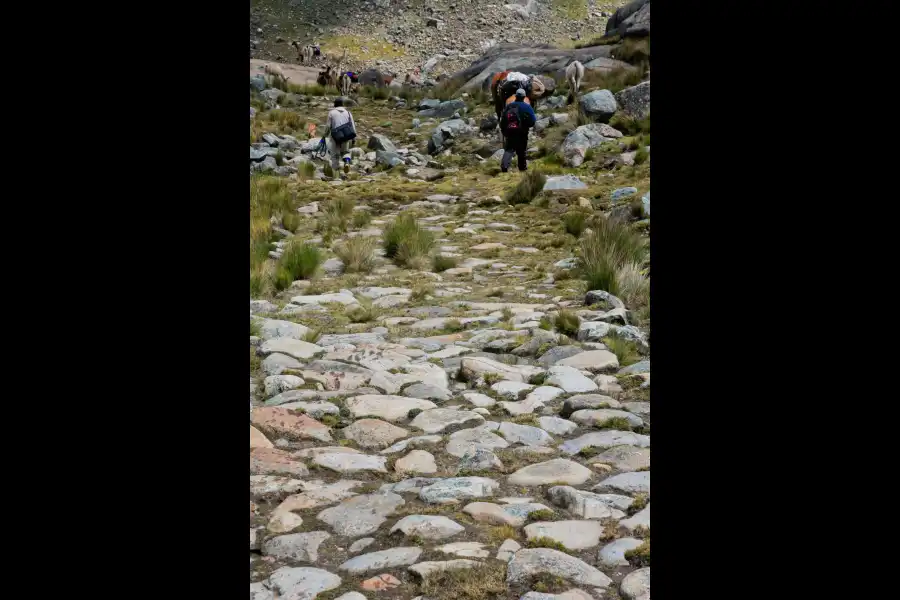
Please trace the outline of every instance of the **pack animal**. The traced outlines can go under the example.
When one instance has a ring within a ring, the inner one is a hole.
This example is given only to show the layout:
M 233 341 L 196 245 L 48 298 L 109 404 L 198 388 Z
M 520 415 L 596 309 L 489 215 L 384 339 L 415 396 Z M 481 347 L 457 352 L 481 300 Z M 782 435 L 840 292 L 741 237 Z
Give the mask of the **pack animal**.
M 526 101 L 531 105 L 533 109 L 536 108 L 538 99 L 544 94 L 545 87 L 536 76 L 532 76 L 528 77 L 527 81 L 516 79 L 509 80 L 507 78 L 512 72 L 508 70 L 496 74 L 492 77 L 491 84 L 491 95 L 495 106 L 495 110 L 498 121 L 503 110 L 506 104 L 512 100 L 517 89 L 522 88 L 526 90 Z
M 341 73 L 337 79 L 336 85 L 339 92 L 342 96 L 349 96 L 353 83 L 348 73 Z
M 281 67 L 276 64 L 272 63 L 273 64 L 267 63 L 264 66 L 264 72 L 274 78 L 279 78 L 285 81 L 289 81 L 289 77 L 285 76 L 285 75 Z
M 566 79 L 569 85 L 571 99 L 576 97 L 584 77 L 585 69 L 583 64 L 576 60 L 566 67 L 565 72 Z
M 315 47 L 312 45 L 307 45 L 301 46 L 298 41 L 294 41 L 290 44 L 297 49 L 298 54 L 298 58 L 301 63 L 312 64 L 315 51 Z

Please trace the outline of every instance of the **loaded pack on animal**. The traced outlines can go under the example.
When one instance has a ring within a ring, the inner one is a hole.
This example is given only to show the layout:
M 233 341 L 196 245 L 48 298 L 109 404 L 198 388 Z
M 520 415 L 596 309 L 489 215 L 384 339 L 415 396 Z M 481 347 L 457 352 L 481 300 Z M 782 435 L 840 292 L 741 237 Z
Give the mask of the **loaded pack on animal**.
M 324 87 L 330 87 L 337 84 L 337 78 L 336 71 L 333 67 L 326 65 L 324 70 L 320 71 L 316 80 L 318 84 Z
M 518 89 L 524 89 L 526 93 L 525 101 L 534 109 L 538 100 L 545 93 L 545 85 L 536 77 L 508 70 L 494 75 L 491 82 L 491 93 L 498 121 L 505 105 L 515 100 L 515 94 Z

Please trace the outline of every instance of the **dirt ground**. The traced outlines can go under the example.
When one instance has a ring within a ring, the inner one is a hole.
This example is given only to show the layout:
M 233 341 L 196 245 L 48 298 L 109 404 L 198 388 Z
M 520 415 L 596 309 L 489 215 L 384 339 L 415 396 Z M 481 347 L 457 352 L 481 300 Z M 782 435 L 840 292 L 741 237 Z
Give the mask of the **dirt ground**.
M 255 59 L 250 59 L 250 76 L 258 74 L 263 74 L 265 65 L 276 65 L 280 67 L 288 79 L 289 83 L 300 85 L 316 84 L 316 78 L 320 69 L 318 65 L 309 67 L 286 63 L 280 63 Z

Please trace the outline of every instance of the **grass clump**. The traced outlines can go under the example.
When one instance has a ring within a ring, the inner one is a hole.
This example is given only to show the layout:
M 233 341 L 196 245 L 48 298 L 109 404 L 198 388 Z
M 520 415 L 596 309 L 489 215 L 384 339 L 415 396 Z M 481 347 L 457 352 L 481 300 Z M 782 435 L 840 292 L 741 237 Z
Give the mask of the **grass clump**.
M 563 552 L 569 552 L 565 545 L 551 538 L 542 536 L 528 540 L 527 545 L 530 548 L 548 548 L 557 550 Z
M 297 213 L 293 212 L 289 212 L 282 215 L 282 224 L 285 229 L 291 232 L 296 232 L 303 218 Z
M 465 327 L 460 320 L 456 319 L 448 319 L 444 325 L 444 329 L 452 333 L 463 331 Z
M 579 317 L 573 312 L 561 309 L 554 319 L 554 325 L 557 331 L 567 336 L 572 337 L 576 336 L 580 325 Z
M 255 348 L 251 346 L 250 349 L 250 368 L 251 372 L 256 371 L 260 368 L 261 364 L 261 360 L 257 353 Z
M 542 509 L 529 513 L 528 518 L 531 521 L 552 521 L 556 520 L 558 516 L 556 512 L 546 509 Z
M 434 272 L 443 272 L 449 269 L 457 267 L 458 261 L 456 257 L 452 257 L 440 255 L 435 255 L 432 260 L 432 264 Z
M 397 217 L 394 221 L 385 227 L 382 240 L 386 256 L 394 261 L 400 267 L 419 267 L 424 258 L 430 251 L 434 244 L 434 236 L 419 225 L 414 214 L 410 212 L 406 212 Z
M 378 311 L 371 306 L 361 305 L 346 312 L 346 315 L 352 323 L 365 323 L 374 321 L 378 315 Z
M 548 376 L 548 372 L 543 372 L 531 376 L 528 381 L 529 385 L 541 386 L 544 384 Z M 549 346 L 548 349 L 553 346 Z
M 546 177 L 542 172 L 529 169 L 514 188 L 508 192 L 505 199 L 507 203 L 514 205 L 530 203 L 542 191 L 546 181 Z
M 317 329 L 310 329 L 307 333 L 303 335 L 302 341 L 310 343 L 316 343 L 321 336 L 322 335 L 321 330 Z
M 581 240 L 582 275 L 591 290 L 601 289 L 618 296 L 620 292 L 620 284 L 619 271 L 629 263 L 641 264 L 646 254 L 646 245 L 644 240 L 625 225 L 609 219 L 600 219 L 594 225 L 592 232 Z
M 346 273 L 370 273 L 374 267 L 376 259 L 374 253 L 377 243 L 376 239 L 371 237 L 357 236 L 335 247 L 334 251 L 337 256 L 344 264 L 344 269 Z
M 613 417 L 597 424 L 596 427 L 603 429 L 610 429 L 620 431 L 631 431 L 631 425 L 628 420 L 622 417 Z
M 503 376 L 498 373 L 485 373 L 482 378 L 486 386 L 491 386 L 496 383 L 503 381 Z
M 300 164 L 298 170 L 299 174 L 303 176 L 308 179 L 315 175 L 315 165 L 311 162 L 304 162 Z
M 650 554 L 650 539 L 646 539 L 640 546 L 631 550 L 625 552 L 624 557 L 634 568 L 651 567 Z
M 310 244 L 291 241 L 286 246 L 279 263 L 279 271 L 278 278 L 289 276 L 294 280 L 299 279 L 310 279 L 323 261 L 323 256 L 319 249 Z
M 472 568 L 452 569 L 444 569 L 431 574 L 425 580 L 421 582 L 419 592 L 430 600 L 499 600 L 507 598 L 506 564 L 496 561 L 479 565 Z
M 642 358 L 637 346 L 633 341 L 625 339 L 613 333 L 603 338 L 603 342 L 607 347 L 609 351 L 616 355 L 619 362 L 620 366 L 627 366 L 639 362 Z
M 262 325 L 260 321 L 252 318 L 250 320 L 250 331 L 249 335 L 251 336 L 260 337 L 262 330 Z
M 634 500 L 627 510 L 630 517 L 644 509 L 647 505 L 649 500 L 649 496 L 643 493 L 639 493 L 635 495 Z
M 370 223 L 372 219 L 372 216 L 370 212 L 365 210 L 361 210 L 353 212 L 352 220 L 352 224 L 355 229 L 360 229 L 364 227 Z
M 581 236 L 581 235 L 587 227 L 587 216 L 584 212 L 570 212 L 564 215 L 563 222 L 566 232 L 577 238 Z
M 518 539 L 518 531 L 513 527 L 509 525 L 502 525 L 491 528 L 488 535 L 491 542 L 501 543 L 507 539 Z

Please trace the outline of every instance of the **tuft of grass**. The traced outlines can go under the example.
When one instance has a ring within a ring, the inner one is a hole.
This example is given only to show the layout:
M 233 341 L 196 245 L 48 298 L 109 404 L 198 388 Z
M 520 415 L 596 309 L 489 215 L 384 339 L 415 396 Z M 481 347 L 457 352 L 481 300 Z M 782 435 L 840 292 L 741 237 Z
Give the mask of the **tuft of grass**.
M 489 538 L 492 542 L 501 543 L 507 539 L 517 539 L 519 536 L 518 531 L 513 527 L 509 525 L 494 526 L 490 529 L 488 534 Z
M 431 574 L 421 582 L 419 591 L 422 597 L 426 597 L 430 600 L 500 600 L 507 597 L 506 564 L 498 561 L 494 561 L 469 568 L 455 569 L 444 569 Z
M 651 122 L 649 113 L 644 119 L 638 119 L 620 111 L 614 114 L 609 121 L 609 125 L 625 134 L 629 136 L 636 135 L 643 133 L 649 134 L 651 130 Z
M 539 324 L 539 328 L 548 331 L 552 330 L 553 326 L 553 322 L 551 321 L 549 317 L 545 316 L 540 318 Z M 548 346 L 550 344 L 545 344 Z
M 249 335 L 251 336 L 260 337 L 262 329 L 262 325 L 260 321 L 252 318 L 250 320 L 250 331 Z
M 353 308 L 346 312 L 346 315 L 352 323 L 365 323 L 374 321 L 379 316 L 377 310 L 369 302 Z
M 311 162 L 304 162 L 300 164 L 298 170 L 299 174 L 308 179 L 313 177 L 315 174 L 315 165 Z
M 643 239 L 623 224 L 609 219 L 600 219 L 594 225 L 592 232 L 582 239 L 581 247 L 582 263 L 581 268 L 583 277 L 587 282 L 590 290 L 601 289 L 618 296 L 620 290 L 618 272 L 627 263 L 642 263 L 646 254 L 646 245 Z
M 322 334 L 321 330 L 313 328 L 308 331 L 303 337 L 302 340 L 311 343 L 316 343 Z
M 567 336 L 572 337 L 576 336 L 580 325 L 579 317 L 575 313 L 565 310 L 561 310 L 556 316 L 554 320 L 554 324 L 557 330 Z
M 589 459 L 598 454 L 600 449 L 592 446 L 588 446 L 581 449 L 578 453 L 581 457 Z
M 282 215 L 282 224 L 285 229 L 291 232 L 296 232 L 299 226 L 302 221 L 302 217 L 297 213 L 293 212 L 289 212 Z
M 551 538 L 542 536 L 528 540 L 527 545 L 530 548 L 548 548 L 557 550 L 563 552 L 569 552 L 565 545 Z
M 261 360 L 257 353 L 255 348 L 251 346 L 250 349 L 250 368 L 251 372 L 255 371 L 259 369 L 261 365 Z
M 301 279 L 310 279 L 323 261 L 323 257 L 319 249 L 307 243 L 302 243 L 298 241 L 291 241 L 286 246 L 279 263 L 279 271 L 293 278 L 292 280 Z M 278 277 L 283 276 L 279 273 Z
M 642 358 L 637 346 L 633 341 L 625 339 L 611 332 L 608 336 L 603 338 L 603 342 L 612 353 L 615 354 L 619 362 L 620 366 L 627 366 L 639 362 Z
M 650 539 L 648 538 L 638 547 L 625 552 L 624 557 L 634 568 L 651 567 L 650 554 Z
M 360 229 L 368 225 L 372 221 L 372 216 L 370 212 L 365 210 L 362 210 L 353 212 L 352 220 L 352 224 L 355 229 Z
M 631 37 L 626 37 L 617 47 L 612 50 L 612 54 L 617 59 L 639 67 L 644 70 L 649 65 L 650 59 L 650 37 L 639 38 Z
M 334 251 L 337 256 L 344 264 L 345 273 L 370 273 L 374 267 L 376 259 L 374 253 L 378 242 L 372 237 L 357 236 L 334 248 Z
M 645 508 L 649 500 L 649 496 L 646 494 L 640 493 L 635 495 L 633 503 L 627 508 L 627 513 L 631 516 L 639 512 Z
M 645 163 L 649 158 L 649 154 L 646 149 L 642 147 L 636 151 L 634 158 L 635 165 L 639 165 Z
M 548 376 L 549 375 L 546 372 L 540 373 L 531 376 L 528 381 L 529 384 L 532 385 L 540 386 L 544 384 Z M 548 346 L 548 350 L 551 346 Z
M 581 85 L 581 89 L 586 93 L 595 89 L 607 89 L 614 94 L 628 87 L 636 85 L 642 81 L 644 72 L 640 69 L 630 68 L 618 68 L 610 71 L 602 72 L 599 70 L 592 70 L 586 71 L 584 80 Z
M 631 431 L 632 427 L 628 420 L 622 417 L 615 417 L 598 424 L 597 427 L 601 429 L 609 429 L 621 431 Z
M 457 319 L 450 319 L 445 322 L 444 329 L 450 332 L 458 332 L 464 330 L 464 325 Z
M 434 292 L 433 286 L 429 285 L 421 285 L 414 288 L 410 297 L 411 301 L 416 302 L 426 299 L 428 296 Z
M 435 255 L 433 258 L 432 264 L 434 272 L 443 272 L 449 269 L 454 268 L 457 266 L 458 261 L 456 257 L 452 257 L 439 255 Z
M 486 373 L 482 376 L 483 382 L 484 380 L 485 385 L 489 387 L 498 382 L 503 381 L 503 377 L 498 373 Z
M 577 238 L 581 236 L 581 235 L 587 227 L 587 215 L 583 212 L 577 211 L 575 212 L 570 212 L 564 215 L 563 222 L 566 232 Z
M 543 509 L 535 511 L 528 514 L 528 521 L 552 521 L 557 520 L 558 516 L 556 512 L 548 509 Z
M 250 293 L 251 297 L 256 298 L 264 297 L 270 294 L 274 285 L 274 270 L 272 261 L 261 261 L 254 264 L 251 258 L 250 281 Z
M 382 240 L 386 256 L 391 259 L 399 266 L 405 266 L 416 267 L 430 251 L 434 244 L 434 236 L 419 225 L 414 214 L 410 212 L 404 212 L 391 223 L 385 227 Z
M 522 177 L 517 185 L 511 190 L 507 194 L 505 199 L 507 203 L 514 205 L 530 203 L 542 191 L 546 181 L 546 177 L 542 172 L 535 170 L 529 170 Z

